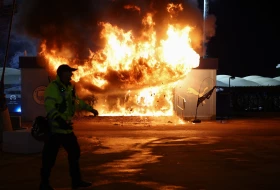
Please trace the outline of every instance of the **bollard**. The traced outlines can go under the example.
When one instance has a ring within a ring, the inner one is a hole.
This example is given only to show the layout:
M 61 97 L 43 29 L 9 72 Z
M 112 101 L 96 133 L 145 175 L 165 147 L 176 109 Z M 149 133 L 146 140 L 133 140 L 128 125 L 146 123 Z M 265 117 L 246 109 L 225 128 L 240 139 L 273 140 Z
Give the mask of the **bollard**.
M 9 113 L 8 108 L 4 109 L 6 110 L 0 111 L 0 142 L 4 141 L 3 140 L 3 132 L 6 131 L 13 131 L 11 122 L 10 118 L 10 114 Z

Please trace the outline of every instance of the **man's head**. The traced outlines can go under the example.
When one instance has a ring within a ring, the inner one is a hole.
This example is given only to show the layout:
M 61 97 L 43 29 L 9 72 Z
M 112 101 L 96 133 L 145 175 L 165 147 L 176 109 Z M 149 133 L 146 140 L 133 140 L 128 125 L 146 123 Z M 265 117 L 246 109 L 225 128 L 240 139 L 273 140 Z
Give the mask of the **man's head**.
M 72 72 L 77 70 L 76 68 L 72 68 L 66 64 L 62 64 L 64 65 L 60 65 L 57 70 L 57 74 L 59 77 L 62 83 L 66 84 L 70 83 L 71 79 L 71 78 L 73 74 Z

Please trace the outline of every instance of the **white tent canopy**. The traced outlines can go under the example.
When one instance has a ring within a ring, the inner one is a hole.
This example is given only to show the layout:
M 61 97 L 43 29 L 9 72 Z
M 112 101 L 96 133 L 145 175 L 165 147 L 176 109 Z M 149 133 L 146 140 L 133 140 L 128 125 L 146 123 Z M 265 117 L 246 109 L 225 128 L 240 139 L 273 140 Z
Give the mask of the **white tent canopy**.
M 280 76 L 278 77 L 274 77 L 273 79 L 280 81 Z
M 4 80 L 4 84 L 20 84 L 21 82 L 21 71 L 18 69 L 10 68 L 6 68 L 5 71 Z M 2 77 L 3 68 L 0 68 L 0 77 Z
M 229 77 L 223 77 L 219 79 L 218 78 L 217 76 L 217 81 L 219 81 L 225 84 L 228 84 L 225 86 L 229 87 L 229 82 L 230 84 L 231 87 L 238 86 L 238 87 L 243 86 L 259 86 L 259 84 L 251 81 L 248 81 L 244 79 L 239 77 L 235 77 L 234 79 L 230 79 L 231 76 L 227 76 Z
M 232 87 L 236 87 L 255 86 L 280 86 L 280 77 L 271 78 L 267 77 L 257 76 L 258 75 L 247 76 L 242 78 L 240 77 L 236 77 L 233 79 L 228 79 L 232 76 L 228 75 L 218 75 L 216 76 L 217 84 L 215 85 L 223 87 L 228 87 L 230 81 L 230 86 Z M 227 85 L 224 85 L 225 84 Z
M 218 80 L 216 82 L 216 86 L 223 87 L 228 87 L 228 84 L 226 84 Z
M 216 76 L 217 80 L 221 80 L 225 78 L 230 79 L 228 78 L 232 76 L 229 75 L 218 75 Z
M 261 76 L 256 75 L 253 75 L 249 76 L 243 77 L 243 79 L 252 81 L 253 80 L 258 79 L 263 77 Z

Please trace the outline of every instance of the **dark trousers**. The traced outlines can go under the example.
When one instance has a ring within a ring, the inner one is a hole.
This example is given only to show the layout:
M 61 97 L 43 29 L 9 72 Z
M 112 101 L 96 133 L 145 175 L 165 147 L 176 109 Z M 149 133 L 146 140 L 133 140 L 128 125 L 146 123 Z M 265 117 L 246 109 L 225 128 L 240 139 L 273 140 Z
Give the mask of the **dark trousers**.
M 56 159 L 60 146 L 61 146 L 65 149 L 68 154 L 68 159 L 70 176 L 72 177 L 72 182 L 74 183 L 80 180 L 81 180 L 80 168 L 79 165 L 80 151 L 80 147 L 78 143 L 77 138 L 74 133 L 69 133 L 71 134 L 53 134 L 47 142 L 46 141 L 43 148 L 42 157 L 41 179 L 41 183 L 49 184 L 49 179 L 51 172 L 51 170 L 55 163 Z

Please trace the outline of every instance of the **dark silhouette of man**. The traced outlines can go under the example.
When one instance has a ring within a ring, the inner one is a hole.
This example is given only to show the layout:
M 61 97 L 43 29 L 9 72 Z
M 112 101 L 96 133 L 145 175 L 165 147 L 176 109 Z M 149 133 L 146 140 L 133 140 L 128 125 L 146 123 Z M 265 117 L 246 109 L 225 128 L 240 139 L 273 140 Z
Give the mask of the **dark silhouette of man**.
M 91 182 L 82 181 L 79 163 L 80 153 L 80 147 L 78 143 L 77 138 L 74 133 L 71 120 L 74 114 L 77 109 L 84 110 L 91 112 L 96 116 L 98 115 L 98 111 L 92 108 L 92 107 L 76 96 L 75 90 L 70 81 L 74 71 L 78 70 L 76 69 L 64 64 L 59 66 L 57 70 L 57 75 L 55 80 L 50 83 L 47 87 L 45 91 L 44 98 L 44 104 L 47 114 L 48 122 L 49 120 L 50 134 L 48 140 L 45 141 L 44 147 L 42 153 L 42 160 L 41 177 L 40 190 L 53 190 L 49 182 L 49 178 L 51 173 L 51 170 L 55 163 L 56 159 L 60 146 L 64 148 L 68 154 L 69 169 L 70 175 L 72 179 L 72 189 L 77 189 L 80 187 L 87 187 L 91 186 Z

